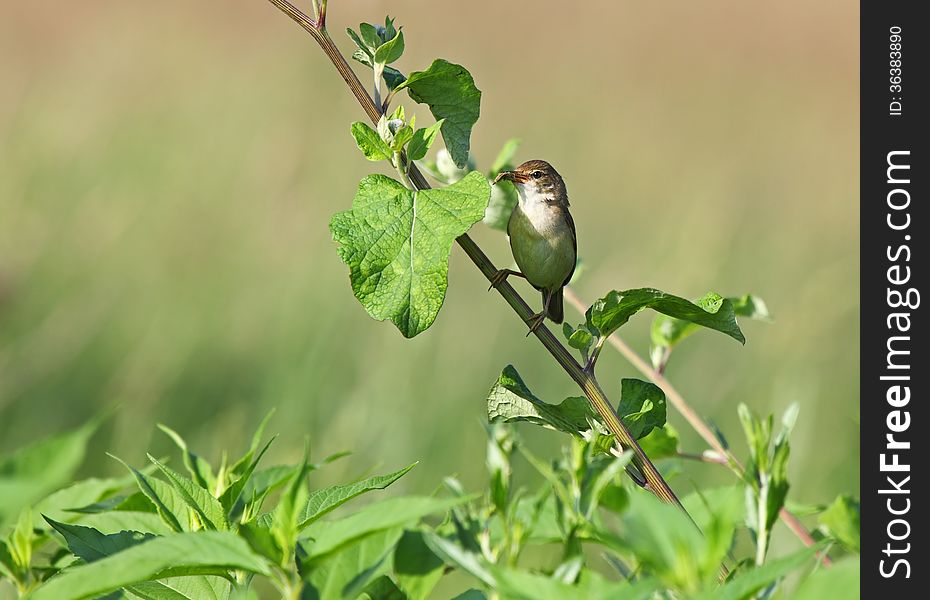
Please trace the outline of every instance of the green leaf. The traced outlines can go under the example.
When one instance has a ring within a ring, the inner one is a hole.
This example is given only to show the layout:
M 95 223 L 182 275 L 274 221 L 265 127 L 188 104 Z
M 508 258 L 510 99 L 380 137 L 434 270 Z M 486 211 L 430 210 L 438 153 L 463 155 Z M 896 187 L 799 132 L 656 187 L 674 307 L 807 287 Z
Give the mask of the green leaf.
M 828 534 L 839 542 L 848 550 L 858 554 L 860 550 L 860 502 L 849 495 L 841 495 L 819 516 L 819 521 Z
M 216 530 L 228 530 L 229 526 L 224 509 L 220 502 L 206 490 L 190 479 L 164 465 L 152 456 L 148 455 L 149 460 L 158 468 L 188 507 L 196 513 L 202 526 L 207 529 Z
M 341 598 L 354 600 L 370 582 L 392 570 L 393 550 L 403 532 L 403 528 L 397 527 L 376 533 L 344 548 L 339 552 L 331 555 L 325 560 L 315 562 L 305 580 L 313 586 L 320 599 L 337 599 Z
M 649 434 L 638 440 L 641 447 L 648 457 L 653 460 L 676 456 L 679 450 L 679 439 L 678 434 L 672 425 L 666 422 L 662 427 L 658 427 L 652 430 Z
M 405 337 L 412 337 L 424 331 L 433 323 L 443 303 L 447 286 L 448 261 L 452 243 L 482 217 L 489 197 L 489 184 L 482 174 L 475 172 L 446 188 L 413 192 L 395 180 L 382 175 L 371 175 L 361 181 L 351 210 L 334 215 L 330 224 L 334 238 L 340 245 L 339 254 L 350 270 L 350 278 L 355 295 L 372 317 L 378 320 L 391 319 Z
M 368 23 L 361 23 L 359 26 L 359 31 L 364 42 L 365 47 L 369 49 L 372 53 L 381 45 L 382 41 L 377 31 L 376 27 Z
M 487 403 L 489 422 L 502 418 L 505 422 L 524 421 L 576 435 L 591 428 L 590 422 L 598 418 L 585 397 L 568 397 L 559 405 L 548 404 L 539 399 L 529 390 L 517 371 L 512 365 L 506 365 L 498 380 L 489 392 Z
M 158 581 L 141 582 L 124 588 L 134 596 L 146 600 L 194 600 L 211 599 L 216 600 L 230 598 L 232 590 L 232 584 L 221 577 L 213 576 L 188 576 L 186 577 L 174 577 Z
M 373 161 L 390 160 L 392 153 L 391 149 L 374 129 L 365 123 L 361 122 L 354 122 L 351 127 L 351 132 L 355 140 L 358 147 L 363 153 L 367 160 Z
M 803 549 L 786 557 L 768 561 L 764 565 L 747 570 L 743 574 L 739 574 L 722 586 L 709 590 L 698 596 L 696 600 L 748 600 L 757 592 L 768 586 L 809 562 L 820 546 L 815 546 Z M 847 596 L 835 596 L 829 593 L 826 597 L 847 598 Z
M 792 600 L 821 600 L 825 598 L 841 598 L 847 600 L 858 600 L 860 596 L 860 562 L 858 557 L 848 557 L 835 563 L 831 567 L 818 569 L 803 581 L 792 596 Z
M 191 533 L 178 533 L 150 540 L 88 564 L 71 569 L 52 578 L 30 595 L 30 600 L 74 600 L 99 596 L 126 586 L 145 581 L 167 577 L 210 574 L 224 574 L 230 569 L 237 569 L 266 576 L 270 574 L 266 561 L 251 551 L 245 541 L 231 533 L 203 531 Z
M 656 316 L 652 323 L 651 334 L 652 343 L 658 348 L 671 348 L 700 329 L 700 324 L 660 314 Z M 760 320 L 770 321 L 771 319 L 765 304 L 760 298 L 748 294 L 740 297 L 725 298 L 732 306 L 734 315 Z M 724 299 L 713 293 L 709 293 L 694 303 L 707 311 L 715 313 L 719 311 Z
M 73 554 L 86 562 L 91 563 L 155 538 L 154 534 L 125 530 L 112 534 L 105 534 L 91 527 L 62 523 L 46 517 L 47 523 L 64 537 L 69 549 Z
M 471 130 L 479 116 L 481 92 L 477 88 L 471 75 L 464 67 L 438 58 L 424 71 L 413 72 L 397 89 L 407 89 L 414 102 L 427 104 L 436 120 L 445 119 L 441 129 L 444 142 L 456 166 L 461 168 L 466 165 L 469 152 Z
M 618 292 L 613 291 L 597 301 L 586 312 L 587 324 L 597 329 L 602 336 L 607 336 L 626 323 L 633 315 L 646 308 L 650 308 L 660 313 L 697 324 L 726 334 L 744 344 L 745 339 L 737 323 L 731 302 L 716 295 L 712 298 L 718 298 L 720 302 L 708 300 L 707 309 L 679 297 L 652 288 L 642 288 Z M 712 295 L 708 294 L 705 298 L 710 299 Z
M 171 438 L 181 451 L 183 463 L 190 474 L 192 479 L 200 486 L 208 490 L 213 489 L 215 482 L 215 477 L 209 462 L 196 454 L 189 449 L 184 439 L 176 431 L 165 425 L 161 424 L 157 424 L 158 428 Z
M 394 62 L 400 58 L 404 51 L 404 37 L 402 31 L 397 31 L 395 36 L 391 39 L 378 47 L 374 54 L 374 62 L 386 65 Z
M 83 462 L 88 441 L 99 425 L 101 419 L 98 418 L 70 432 L 47 438 L 19 449 L 9 456 L 0 457 L 0 527 L 17 516 L 22 508 L 34 503 L 54 490 L 68 483 L 79 466 Z
M 112 457 L 120 462 L 131 472 L 143 494 L 155 505 L 159 515 L 174 531 L 179 532 L 189 529 L 189 520 L 187 517 L 187 505 L 177 492 L 168 484 L 156 478 L 147 476 L 138 470 L 130 466 L 117 457 Z
M 439 120 L 433 125 L 427 128 L 421 128 L 416 130 L 413 135 L 407 148 L 407 155 L 410 160 L 419 160 L 423 158 L 433 143 L 440 129 L 445 120 Z
M 394 551 L 394 571 L 398 584 L 410 600 L 425 600 L 429 598 L 431 592 L 443 574 L 444 562 L 432 552 L 425 542 L 421 531 L 405 531 Z
M 665 424 L 666 416 L 666 398 L 664 392 L 653 383 L 631 378 L 623 378 L 621 382 L 621 399 L 617 409 L 618 414 L 626 425 L 635 439 L 639 439 L 647 435 L 655 428 L 660 428 Z
M 256 455 L 255 451 L 256 445 L 253 437 L 253 445 L 248 453 L 231 469 L 229 473 L 234 474 L 244 468 L 242 474 L 225 489 L 218 500 L 231 521 L 241 514 L 242 503 L 240 501 L 243 491 L 248 484 L 252 475 L 263 456 L 275 439 L 273 436 Z M 260 439 L 264 425 L 264 421 L 256 433 L 256 438 Z M 251 460 L 243 468 L 243 460 Z
M 332 486 L 312 492 L 299 518 L 299 529 L 305 528 L 324 515 L 352 499 L 369 491 L 384 489 L 396 481 L 419 463 L 414 463 L 408 466 L 387 475 L 371 477 L 348 484 Z
M 392 498 L 370 505 L 351 515 L 334 521 L 316 521 L 305 530 L 300 538 L 314 540 L 309 545 L 306 562 L 316 561 L 354 541 L 383 530 L 412 523 L 430 514 L 444 512 L 453 507 L 474 499 L 475 496 L 441 499 L 415 496 Z
M 44 522 L 40 522 L 42 514 L 48 515 L 58 520 L 64 521 L 73 520 L 74 516 L 72 513 L 77 512 L 83 508 L 106 500 L 121 490 L 132 484 L 132 479 L 128 477 L 124 479 L 102 479 L 92 478 L 76 482 L 67 487 L 52 493 L 34 506 L 35 521 L 34 525 L 38 527 L 43 526 Z M 121 501 L 116 498 L 112 500 Z

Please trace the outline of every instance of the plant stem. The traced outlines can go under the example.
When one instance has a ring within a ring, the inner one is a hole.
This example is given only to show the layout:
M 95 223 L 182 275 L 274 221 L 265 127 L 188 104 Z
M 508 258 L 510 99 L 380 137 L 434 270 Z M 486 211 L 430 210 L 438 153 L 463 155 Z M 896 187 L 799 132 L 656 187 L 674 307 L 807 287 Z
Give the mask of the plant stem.
M 621 447 L 631 449 L 634 454 L 632 462 L 645 476 L 645 486 L 662 500 L 682 506 L 680 501 L 617 415 L 593 374 L 583 369 L 574 358 L 546 326 L 540 326 L 534 331 L 535 335 L 567 373 L 581 388 Z M 296 22 L 314 38 L 338 71 L 372 122 L 376 124 L 380 116 L 380 111 L 327 33 L 323 23 L 317 23 L 286 0 L 268 0 Z M 466 233 L 455 240 L 463 250 L 489 281 L 499 271 L 480 248 Z M 534 312 L 512 286 L 505 281 L 495 288 L 526 324 Z M 409 176 L 416 188 L 422 190 L 430 187 L 415 165 L 411 165 Z
M 663 375 L 655 370 L 614 332 L 607 340 L 620 354 L 642 374 L 662 389 L 671 403 L 710 447 L 727 460 L 739 477 L 743 476 L 745 469 L 735 456 L 726 449 L 712 430 Z M 808 530 L 795 515 L 783 507 L 779 514 L 782 521 L 806 546 L 813 546 L 815 541 Z M 586 310 L 586 305 L 574 292 L 571 288 L 567 287 L 563 291 L 565 300 L 583 315 Z M 824 565 L 829 566 L 831 562 L 826 553 L 821 553 L 821 559 Z

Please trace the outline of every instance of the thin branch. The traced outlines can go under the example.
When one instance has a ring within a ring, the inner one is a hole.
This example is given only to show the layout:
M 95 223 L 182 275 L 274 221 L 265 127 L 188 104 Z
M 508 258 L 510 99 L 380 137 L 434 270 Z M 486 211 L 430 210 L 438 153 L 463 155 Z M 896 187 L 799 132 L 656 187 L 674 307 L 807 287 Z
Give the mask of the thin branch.
M 684 510 L 679 500 L 655 466 L 646 455 L 617 415 L 599 384 L 592 374 L 584 370 L 569 352 L 545 325 L 534 330 L 535 335 L 571 378 L 579 385 L 621 447 L 631 449 L 634 454 L 632 462 L 646 477 L 645 486 L 663 501 L 676 504 Z M 286 0 L 268 0 L 295 21 L 314 38 L 331 61 L 373 123 L 377 123 L 380 116 L 379 110 L 322 25 L 325 14 L 325 3 L 321 4 L 320 26 Z M 480 248 L 468 235 L 464 234 L 455 241 L 490 282 L 498 270 Z M 528 324 L 534 312 L 509 283 L 503 282 L 495 288 L 524 322 Z M 419 190 L 429 189 L 429 184 L 413 164 L 410 170 L 410 179 Z
M 665 393 L 667 398 L 691 426 L 717 454 L 724 459 L 723 465 L 729 462 L 741 477 L 746 469 L 739 461 L 721 442 L 713 431 L 664 376 L 662 373 L 656 371 L 615 333 L 607 340 L 620 354 L 642 374 L 662 389 Z M 780 518 L 791 531 L 808 547 L 816 543 L 810 533 L 797 517 L 785 508 L 780 510 Z M 587 306 L 574 292 L 571 288 L 567 287 L 563 291 L 564 298 L 582 315 L 586 312 Z M 824 565 L 829 565 L 831 561 L 826 554 L 822 553 L 821 558 Z

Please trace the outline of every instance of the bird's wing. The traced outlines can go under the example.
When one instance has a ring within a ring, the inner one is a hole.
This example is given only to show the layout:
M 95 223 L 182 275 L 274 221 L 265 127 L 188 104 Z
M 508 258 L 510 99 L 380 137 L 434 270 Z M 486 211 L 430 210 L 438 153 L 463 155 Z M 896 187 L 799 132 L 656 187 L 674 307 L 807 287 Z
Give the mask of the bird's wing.
M 575 269 L 575 263 L 577 263 L 577 235 L 575 225 L 567 206 L 562 208 L 562 213 L 571 231 L 574 255 L 573 260 L 573 265 L 571 270 L 562 285 L 563 286 L 567 286 L 572 277 Z

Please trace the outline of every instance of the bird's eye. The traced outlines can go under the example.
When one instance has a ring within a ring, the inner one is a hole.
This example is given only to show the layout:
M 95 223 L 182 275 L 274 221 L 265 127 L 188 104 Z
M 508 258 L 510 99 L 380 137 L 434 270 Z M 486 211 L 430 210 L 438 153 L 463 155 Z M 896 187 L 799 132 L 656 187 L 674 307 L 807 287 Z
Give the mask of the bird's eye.
M 542 171 L 538 170 L 532 172 L 532 176 L 534 179 L 538 179 L 542 177 L 543 174 Z

